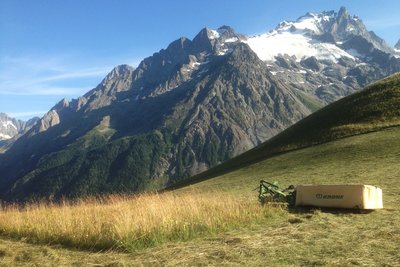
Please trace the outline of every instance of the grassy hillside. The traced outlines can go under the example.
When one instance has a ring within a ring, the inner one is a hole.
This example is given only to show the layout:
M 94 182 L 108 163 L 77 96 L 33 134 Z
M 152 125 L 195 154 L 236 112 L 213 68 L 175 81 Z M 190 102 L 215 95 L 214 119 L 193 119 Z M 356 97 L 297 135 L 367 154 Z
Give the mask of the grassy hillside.
M 224 175 L 179 190 L 182 191 L 195 189 L 204 191 L 213 190 L 227 191 L 238 196 L 248 196 L 250 200 L 256 196 L 254 189 L 261 178 L 266 180 L 277 181 L 283 186 L 302 184 L 352 183 L 377 185 L 383 189 L 384 210 L 365 214 L 360 214 L 342 211 L 295 210 L 287 213 L 286 223 L 283 219 L 280 225 L 275 228 L 268 226 L 256 235 L 254 242 L 265 242 L 256 248 L 268 256 L 277 265 L 283 264 L 288 265 L 323 265 L 344 266 L 355 265 L 378 266 L 384 265 L 397 267 L 400 263 L 400 227 L 398 223 L 400 219 L 400 210 L 398 204 L 400 200 L 400 187 L 399 183 L 400 163 L 400 127 L 394 127 L 389 129 L 346 138 L 276 156 Z
M 4 265 L 28 265 L 45 263 L 50 265 L 94 265 L 98 264 L 118 266 L 191 266 L 195 264 L 202 266 L 300 266 L 400 266 L 400 211 L 399 207 L 400 197 L 399 175 L 400 171 L 400 129 L 399 120 L 400 76 L 396 75 L 371 86 L 364 91 L 325 108 L 268 142 L 236 159 L 236 167 L 230 161 L 220 176 L 214 170 L 208 173 L 216 177 L 171 192 L 135 197 L 113 197 L 96 200 L 92 199 L 59 205 L 49 204 L 44 205 L 32 204 L 22 209 L 18 206 L 3 206 L 0 215 L 0 263 Z M 263 207 L 258 204 L 256 188 L 260 179 L 277 181 L 283 186 L 296 184 L 356 183 L 377 185 L 382 188 L 385 209 L 367 213 L 343 210 L 297 209 L 290 210 L 269 206 Z
M 389 129 L 351 137 L 283 154 L 236 171 L 171 193 L 135 199 L 116 199 L 107 204 L 83 201 L 72 206 L 47 208 L 34 206 L 26 211 L 2 210 L 0 222 L 0 262 L 5 266 L 11 264 L 30 265 L 45 262 L 49 265 L 75 266 L 94 264 L 121 266 L 190 266 L 195 263 L 199 266 L 215 265 L 226 266 L 297 266 L 350 266 L 354 265 L 375 266 L 397 266 L 400 262 L 400 225 L 399 192 L 400 126 Z M 257 202 L 257 192 L 253 190 L 257 185 L 260 178 L 279 181 L 283 185 L 306 183 L 361 183 L 379 185 L 383 190 L 385 210 L 364 214 L 342 211 L 300 210 L 289 211 L 267 208 L 263 211 Z M 146 236 L 134 232 L 151 217 L 154 236 L 146 241 Z M 104 242 L 105 238 L 114 238 L 112 242 L 121 241 L 125 244 L 142 244 L 135 247 L 126 246 L 130 252 L 125 254 L 112 244 Z M 96 252 L 96 245 L 103 245 L 103 253 Z M 88 236 L 81 234 L 86 228 Z M 204 224 L 192 224 L 199 221 Z M 114 247 L 110 252 L 107 248 Z
M 312 114 L 276 136 L 251 150 L 242 154 L 192 178 L 172 188 L 177 188 L 217 176 L 249 165 L 277 154 L 334 140 L 363 133 L 371 132 L 394 126 L 400 125 L 400 82 L 400 72 L 387 78 L 372 84 L 363 90 L 351 95 L 331 104 Z

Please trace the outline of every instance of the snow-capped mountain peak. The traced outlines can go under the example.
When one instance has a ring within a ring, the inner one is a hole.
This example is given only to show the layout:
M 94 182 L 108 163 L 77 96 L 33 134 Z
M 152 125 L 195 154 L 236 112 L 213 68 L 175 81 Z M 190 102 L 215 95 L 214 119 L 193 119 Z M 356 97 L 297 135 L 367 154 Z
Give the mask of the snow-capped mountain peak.
M 293 22 L 284 21 L 279 24 L 272 32 L 282 33 L 286 31 L 290 32 L 301 33 L 322 34 L 324 31 L 324 27 L 335 18 L 335 14 L 334 10 L 329 12 L 315 13 L 309 13 L 299 18 Z
M 218 39 L 220 42 L 224 42 L 226 39 L 230 39 L 236 37 L 239 39 L 240 36 L 230 27 L 225 25 L 224 25 L 216 29 L 212 29 L 206 28 L 204 29 L 206 32 L 209 40 L 214 40 Z
M 300 17 L 295 21 L 283 21 L 273 30 L 266 33 L 250 37 L 245 41 L 259 57 L 263 61 L 274 61 L 277 56 L 282 55 L 295 56 L 297 62 L 310 57 L 314 57 L 320 60 L 328 60 L 336 62 L 341 58 L 346 58 L 355 60 L 364 53 L 359 53 L 358 47 L 353 47 L 356 40 L 360 44 L 359 40 L 354 39 L 354 37 L 359 37 L 375 48 L 388 53 L 394 52 L 393 49 L 389 48 L 383 40 L 378 37 L 373 33 L 368 31 L 360 19 L 356 16 L 350 16 L 346 8 L 341 8 L 338 13 L 332 11 L 317 13 L 309 13 Z
M 400 50 L 400 39 L 399 39 L 395 46 L 396 51 L 397 50 Z
M 2 121 L 2 127 L 6 129 L 8 129 L 12 128 L 16 130 L 17 130 L 17 128 L 13 123 L 12 121 L 8 120 L 6 121 Z
M 297 61 L 313 56 L 321 60 L 328 60 L 337 61 L 340 57 L 355 58 L 350 54 L 334 44 L 326 42 L 319 41 L 316 37 L 320 36 L 326 33 L 328 26 L 332 24 L 336 17 L 336 13 L 332 11 L 330 12 L 323 12 L 318 14 L 312 13 L 308 13 L 297 20 L 293 22 L 289 22 L 285 21 L 280 23 L 275 29 L 267 33 L 248 38 L 246 42 L 259 57 L 261 59 L 265 61 L 274 61 L 276 56 L 283 55 L 295 56 Z
M 3 113 L 0 113 L 0 141 L 3 140 L 7 140 L 12 138 L 15 136 L 24 132 L 32 126 L 37 121 L 37 117 L 27 122 L 21 121 L 10 117 Z
M 394 47 L 396 54 L 397 54 L 396 57 L 400 57 L 400 38 L 399 40 Z
M 311 57 L 313 56 L 320 60 L 330 60 L 335 61 L 340 58 L 345 57 L 355 59 L 352 55 L 331 43 L 317 42 L 311 38 L 299 33 L 281 32 L 283 33 L 269 33 L 252 37 L 247 40 L 246 42 L 258 56 L 261 60 L 268 61 L 274 61 L 276 56 L 283 55 L 295 56 L 298 62 L 305 58 Z
M 18 134 L 18 129 L 17 127 L 11 118 L 9 118 L 6 114 L 0 113 L 0 140 L 6 140 L 12 138 L 17 132 Z
M 210 40 L 218 39 L 220 36 L 220 32 L 218 30 L 208 29 L 207 28 L 207 33 Z
M 222 56 L 230 52 L 233 44 L 246 39 L 245 35 L 238 34 L 230 27 L 225 25 L 215 29 L 205 28 L 201 31 L 199 33 L 193 40 L 194 45 L 197 47 L 196 51 L 206 51 L 213 54 Z

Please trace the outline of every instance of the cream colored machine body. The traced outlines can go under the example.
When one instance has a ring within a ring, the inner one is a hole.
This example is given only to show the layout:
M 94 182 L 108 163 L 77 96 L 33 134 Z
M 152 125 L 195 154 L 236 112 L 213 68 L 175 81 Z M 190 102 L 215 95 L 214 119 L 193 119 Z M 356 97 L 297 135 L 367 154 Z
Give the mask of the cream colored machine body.
M 296 193 L 295 206 L 309 206 L 333 208 L 344 208 L 367 209 L 379 209 L 383 208 L 382 190 L 377 187 L 369 185 L 300 185 L 296 187 Z

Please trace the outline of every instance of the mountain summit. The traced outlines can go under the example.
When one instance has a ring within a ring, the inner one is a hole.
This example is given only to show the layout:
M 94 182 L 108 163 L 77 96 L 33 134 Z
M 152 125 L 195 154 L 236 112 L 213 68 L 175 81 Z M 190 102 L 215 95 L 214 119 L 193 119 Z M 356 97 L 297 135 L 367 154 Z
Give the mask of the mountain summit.
M 21 129 L 21 123 L 18 121 L 9 117 L 5 114 L 4 113 L 0 113 L 0 140 L 4 140 L 11 139 L 11 138 L 19 133 Z
M 23 121 L 12 118 L 8 116 L 8 115 L 4 113 L 0 113 L 0 141 L 2 140 L 6 140 L 11 139 L 19 134 L 22 134 L 31 128 L 36 122 L 39 118 L 33 118 L 27 121 Z
M 23 134 L 35 125 L 35 123 L 40 119 L 36 117 L 31 119 L 27 121 L 18 120 L 10 117 L 6 114 L 4 113 L 0 113 L 0 141 L 4 140 L 8 140 L 13 138 L 19 135 Z
M 399 41 L 396 43 L 395 48 L 396 50 L 400 50 L 400 38 Z
M 333 11 L 317 13 L 308 13 L 293 22 L 282 21 L 274 30 L 267 33 L 250 37 L 245 42 L 256 52 L 260 59 L 266 61 L 270 68 L 270 72 L 284 82 L 289 74 L 291 86 L 302 91 L 312 92 L 317 99 L 325 104 L 347 95 L 356 89 L 363 87 L 371 82 L 400 70 L 399 60 L 395 50 L 387 45 L 385 41 L 366 29 L 359 17 L 350 15 L 346 8 L 342 8 L 337 12 Z
M 326 59 L 331 60 L 336 60 L 342 57 L 352 59 L 361 56 L 361 44 L 359 48 L 355 42 L 360 42 L 369 43 L 376 49 L 389 53 L 393 53 L 393 50 L 381 39 L 372 32 L 368 32 L 361 20 L 355 16 L 350 16 L 348 12 L 344 7 L 337 13 L 333 11 L 318 13 L 308 13 L 294 22 L 282 22 L 273 30 L 267 33 L 258 36 L 250 37 L 247 41 L 252 48 L 259 56 L 262 60 L 272 60 L 279 55 L 294 55 L 298 61 L 308 57 L 314 56 L 318 59 L 322 60 Z
M 40 119 L 36 117 L 26 121 L 17 120 L 17 119 L 9 117 L 6 113 L 0 113 L 0 153 L 2 153 L 10 147 L 11 147 L 14 142 L 21 136 L 31 129 L 36 123 Z
M 294 22 L 282 22 L 273 31 L 257 36 L 247 36 L 237 33 L 231 27 L 223 26 L 215 30 L 204 27 L 192 40 L 184 37 L 175 40 L 166 48 L 144 59 L 135 69 L 127 65 L 116 66 L 97 87 L 77 99 L 60 101 L 30 130 L 16 141 L 6 153 L 0 156 L 0 194 L 3 199 L 14 199 L 76 197 L 91 194 L 140 191 L 164 187 L 208 169 L 265 141 L 326 104 L 352 93 L 370 82 L 400 70 L 400 62 L 393 49 L 387 46 L 383 40 L 367 30 L 359 18 L 350 15 L 343 7 L 339 12 L 308 13 Z

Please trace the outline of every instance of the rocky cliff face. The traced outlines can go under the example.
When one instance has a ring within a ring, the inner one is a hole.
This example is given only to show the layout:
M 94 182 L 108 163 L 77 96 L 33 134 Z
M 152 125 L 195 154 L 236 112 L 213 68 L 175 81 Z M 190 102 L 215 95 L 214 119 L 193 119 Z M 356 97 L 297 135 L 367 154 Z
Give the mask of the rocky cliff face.
M 384 41 L 366 29 L 359 18 L 349 15 L 345 8 L 337 12 L 310 13 L 293 22 L 283 22 L 275 29 L 265 34 L 251 37 L 236 33 L 228 25 L 215 30 L 205 28 L 192 40 L 180 37 L 166 48 L 143 60 L 136 69 L 126 65 L 118 66 L 95 88 L 80 98 L 69 101 L 63 100 L 50 110 L 32 129 L 19 139 L 0 159 L 0 194 L 7 199 L 24 199 L 34 197 L 58 198 L 64 195 L 74 197 L 89 194 L 147 190 L 173 183 L 204 170 L 251 148 L 266 140 L 324 105 L 351 93 L 368 83 L 400 69 L 395 50 L 386 45 Z
M 400 38 L 399 40 L 395 45 L 395 47 L 394 47 L 397 54 L 399 55 L 400 53 Z
M 400 49 L 400 38 L 399 41 L 395 44 L 395 48 L 398 49 Z
M 18 120 L 10 117 L 3 113 L 0 113 L 0 140 L 8 140 L 18 135 L 23 134 L 31 128 L 38 120 L 38 118 L 33 118 L 27 121 Z
M 13 119 L 9 117 L 5 114 L 4 113 L 0 113 L 0 140 L 5 140 L 10 139 L 21 131 L 21 122 L 17 120 Z
M 20 136 L 24 134 L 28 131 L 35 125 L 39 118 L 33 118 L 27 121 L 23 121 L 12 118 L 3 113 L 0 113 L 0 153 L 4 153 Z
M 280 80 L 290 84 L 291 88 L 312 95 L 321 103 L 325 104 L 347 95 L 375 80 L 382 78 L 400 69 L 399 60 L 395 50 L 387 45 L 385 41 L 366 29 L 361 19 L 356 16 L 351 16 L 345 8 L 341 8 L 338 13 L 332 11 L 315 14 L 309 13 L 293 22 L 282 22 L 273 30 L 265 34 L 248 38 L 247 42 L 260 58 L 264 60 L 270 68 L 270 72 Z

